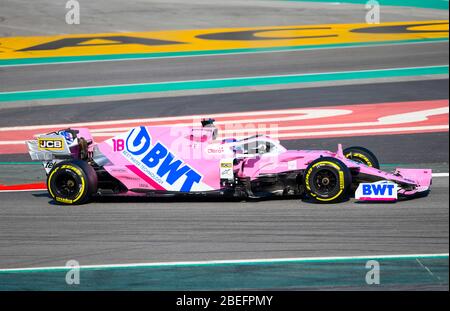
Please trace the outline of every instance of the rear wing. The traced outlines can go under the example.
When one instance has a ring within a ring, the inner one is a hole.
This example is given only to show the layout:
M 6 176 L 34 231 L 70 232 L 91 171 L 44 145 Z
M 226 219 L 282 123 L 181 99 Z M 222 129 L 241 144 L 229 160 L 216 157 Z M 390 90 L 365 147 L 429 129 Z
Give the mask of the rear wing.
M 80 159 L 84 159 L 94 141 L 92 136 L 87 128 L 70 128 L 61 130 L 43 135 L 39 135 L 36 140 L 25 141 L 32 160 L 41 161 L 49 161 L 55 159 L 66 159 L 71 158 Z
M 54 165 L 57 163 L 65 160 L 76 159 L 86 160 L 92 151 L 91 147 L 94 142 L 92 136 L 87 128 L 70 128 L 43 135 L 39 135 L 36 140 L 32 140 L 26 141 L 26 143 L 30 156 L 33 161 L 42 161 L 44 168 L 48 174 Z
M 67 143 L 66 139 L 63 135 L 54 133 L 56 134 L 49 134 L 40 136 L 35 140 L 26 141 L 26 143 L 31 159 L 35 161 L 50 161 L 56 159 L 64 159 L 71 158 L 71 154 L 70 147 Z

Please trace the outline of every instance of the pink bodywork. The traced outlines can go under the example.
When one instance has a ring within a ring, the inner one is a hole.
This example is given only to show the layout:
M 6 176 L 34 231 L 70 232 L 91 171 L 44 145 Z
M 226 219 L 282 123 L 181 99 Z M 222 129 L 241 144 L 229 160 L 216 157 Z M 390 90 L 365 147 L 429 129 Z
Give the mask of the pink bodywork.
M 156 126 L 154 127 L 138 127 L 98 144 L 91 144 L 89 148 L 91 152 L 96 148 L 110 161 L 104 167 L 112 176 L 119 180 L 129 189 L 142 189 L 168 191 L 201 192 L 221 189 L 221 181 L 220 170 L 221 160 L 239 159 L 233 167 L 236 177 L 248 177 L 252 180 L 264 175 L 290 171 L 303 170 L 313 161 L 322 156 L 337 158 L 350 168 L 358 169 L 360 174 L 366 174 L 384 180 L 392 181 L 399 184 L 400 193 L 406 196 L 415 194 L 430 189 L 432 174 L 431 169 L 397 169 L 391 173 L 386 172 L 360 164 L 345 158 L 340 145 L 337 152 L 322 150 L 286 150 L 278 141 L 265 136 L 261 136 L 255 139 L 269 143 L 274 146 L 270 152 L 257 155 L 241 155 L 236 147 L 243 144 L 242 140 L 231 142 L 214 139 L 215 127 L 172 127 Z M 157 144 L 168 153 L 153 163 L 149 154 Z M 179 165 L 173 171 L 177 178 L 172 184 L 169 179 L 171 172 L 166 170 L 169 164 L 179 161 Z M 88 129 L 82 128 L 77 128 L 81 137 L 93 141 Z M 166 174 L 161 175 L 157 173 L 165 162 Z M 413 186 L 410 191 L 403 190 L 401 185 Z M 186 172 L 177 177 L 177 169 Z M 130 191 L 127 195 L 141 195 Z M 157 164 L 153 167 L 148 167 L 148 162 L 152 165 Z

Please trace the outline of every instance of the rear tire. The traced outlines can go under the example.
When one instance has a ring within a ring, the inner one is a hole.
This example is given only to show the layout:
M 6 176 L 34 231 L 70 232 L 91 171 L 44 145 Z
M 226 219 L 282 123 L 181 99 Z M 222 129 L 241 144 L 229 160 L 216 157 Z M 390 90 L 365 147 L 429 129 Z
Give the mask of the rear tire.
M 337 203 L 348 199 L 348 193 L 351 186 L 351 182 L 352 180 L 350 171 L 346 165 L 341 161 L 332 157 L 322 157 L 317 159 L 310 164 L 305 171 L 303 182 L 305 186 L 305 192 L 308 198 L 317 203 Z
M 97 190 L 97 175 L 94 169 L 85 161 L 75 160 L 77 161 L 66 161 L 58 163 L 50 172 L 47 178 L 47 188 L 50 195 L 57 204 L 68 205 L 77 205 L 86 203 Z
M 343 153 L 345 157 L 356 162 L 364 164 L 364 165 L 378 169 L 380 169 L 380 165 L 378 160 L 376 156 L 369 150 L 363 147 L 355 146 L 344 149 Z

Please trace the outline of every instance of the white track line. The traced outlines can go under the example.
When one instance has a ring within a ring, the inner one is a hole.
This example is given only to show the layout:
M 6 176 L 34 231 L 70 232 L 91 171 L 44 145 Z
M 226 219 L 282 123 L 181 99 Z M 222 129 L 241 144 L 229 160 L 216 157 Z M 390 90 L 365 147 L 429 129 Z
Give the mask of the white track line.
M 100 269 L 123 268 L 150 267 L 166 267 L 189 266 L 207 266 L 222 265 L 245 264 L 260 264 L 283 263 L 304 263 L 317 262 L 340 261 L 356 260 L 391 259 L 413 259 L 442 258 L 449 257 L 449 253 L 438 253 L 436 254 L 419 254 L 385 255 L 359 256 L 317 257 L 289 258 L 257 259 L 222 260 L 198 261 L 165 262 L 147 263 L 114 264 L 94 265 L 82 265 L 78 267 L 81 269 Z M 20 268 L 0 269 L 0 273 L 5 272 L 27 272 L 58 270 L 69 270 L 75 268 L 72 266 L 54 266 L 50 267 Z
M 247 117 L 246 122 L 267 122 L 267 117 L 277 116 L 276 120 L 278 121 L 289 115 L 287 120 L 300 120 L 338 116 L 352 113 L 351 110 L 341 108 L 337 107 L 304 108 L 271 110 L 238 112 L 228 113 L 216 113 L 208 115 L 194 115 L 132 119 L 104 121 L 82 122 L 67 124 L 53 124 L 25 126 L 0 127 L 0 132 L 35 130 L 74 127 L 88 127 L 111 126 L 116 126 L 110 129 L 116 131 L 129 128 L 117 127 L 119 125 L 123 125 L 151 123 L 159 123 L 163 122 L 168 123 L 173 126 L 176 125 L 182 126 L 183 125 L 190 126 L 194 123 L 198 123 L 203 117 L 220 118 L 235 118 L 231 120 L 220 120 L 215 123 L 222 124 L 235 123 L 237 118 L 242 123 L 241 119 Z M 417 118 L 417 116 L 409 114 L 427 113 L 429 115 L 443 114 L 448 113 L 448 104 L 447 106 L 428 110 L 408 112 L 408 117 L 413 117 Z M 360 123 L 360 126 L 365 125 L 392 124 L 383 118 L 381 121 L 371 122 Z M 92 132 L 106 129 L 91 129 Z M 405 114 L 393 115 L 400 117 Z M 337 125 L 323 125 L 328 127 Z M 423 121 L 423 118 L 416 120 Z M 347 126 L 338 124 L 337 126 Z M 309 126 L 304 129 L 310 129 Z
M 391 127 L 387 128 L 367 129 L 351 130 L 329 131 L 305 132 L 301 132 L 275 133 L 278 132 L 284 131 L 285 127 L 263 128 L 244 129 L 240 131 L 248 135 L 251 133 L 262 133 L 273 132 L 270 136 L 274 138 L 311 137 L 323 136 L 326 137 L 333 135 L 340 135 L 361 134 L 362 137 L 364 134 L 383 133 L 399 133 L 406 132 L 415 133 L 419 131 L 444 131 L 449 129 L 449 125 L 434 125 L 432 126 L 400 127 L 395 128 Z M 111 137 L 120 133 L 118 132 L 101 132 L 92 134 L 93 137 Z M 232 130 L 224 131 L 220 132 L 220 137 L 225 138 L 222 134 L 228 132 L 233 134 L 237 131 Z M 238 139 L 242 139 L 248 136 L 237 136 L 233 135 L 234 138 Z M 8 145 L 8 141 L 0 141 L 0 145 Z M 20 141 L 13 141 L 13 144 L 20 144 Z M 25 141 L 21 142 L 25 144 Z
M 449 177 L 449 173 L 434 173 L 433 172 L 432 177 Z
M 274 138 L 290 138 L 313 137 L 322 136 L 326 137 L 334 135 L 343 136 L 341 135 L 359 134 L 364 136 L 364 134 L 398 133 L 408 132 L 415 133 L 418 131 L 444 131 L 449 129 L 449 125 L 434 125 L 432 126 L 427 126 L 388 128 L 367 129 L 351 130 L 329 131 L 303 132 L 275 133 L 278 132 L 284 131 L 284 127 L 265 128 L 245 129 L 245 134 L 254 133 L 258 133 L 270 131 L 275 132 L 271 136 Z M 20 145 L 25 144 L 26 140 L 15 140 L 13 141 L 0 141 L 0 146 L 7 145 Z M 101 132 L 92 134 L 93 137 L 112 137 L 120 133 L 117 132 Z M 235 138 L 240 139 L 247 137 L 245 136 L 235 136 Z M 223 131 L 221 134 L 228 132 L 235 133 L 231 130 L 229 131 Z
M 206 115 L 189 115 L 183 116 L 161 117 L 146 118 L 103 121 L 82 122 L 67 124 L 53 124 L 41 125 L 23 126 L 1 127 L 0 132 L 11 131 L 31 130 L 74 127 L 89 127 L 106 126 L 110 125 L 115 126 L 125 124 L 154 123 L 152 122 L 160 123 L 162 122 L 171 123 L 179 121 L 190 122 L 185 124 L 192 125 L 194 122 L 199 123 L 201 119 L 206 117 L 217 118 L 239 118 L 239 120 L 250 115 L 253 117 L 260 116 L 283 115 L 289 115 L 298 114 L 302 115 L 304 119 L 309 118 L 313 118 L 335 116 L 352 113 L 350 111 L 335 107 L 330 108 L 326 107 L 322 108 L 309 108 L 287 109 L 274 110 L 252 111 L 225 113 L 217 113 Z M 261 118 L 252 118 L 255 120 L 259 120 Z M 328 114 L 329 111 L 335 114 Z M 306 115 L 311 115 L 308 117 L 304 116 Z M 321 115 L 317 115 L 319 112 Z
M 16 189 L 14 190 L 0 190 L 0 193 L 5 193 L 22 192 L 31 192 L 44 191 L 48 191 L 45 189 Z
M 428 117 L 449 113 L 449 107 L 448 106 L 431 109 L 415 111 L 379 117 L 377 121 L 365 122 L 342 123 L 310 125 L 279 126 L 284 121 L 293 121 L 334 117 L 353 113 L 353 111 L 346 109 L 324 109 L 310 110 L 306 109 L 299 115 L 283 117 L 265 118 L 219 120 L 214 123 L 217 125 L 225 125 L 229 124 L 234 125 L 238 124 L 265 123 L 276 121 L 277 127 L 271 128 L 264 124 L 261 126 L 248 128 L 245 125 L 244 128 L 237 127 L 230 130 L 225 129 L 220 131 L 222 133 L 232 133 L 252 131 L 270 131 L 275 128 L 280 131 L 290 131 L 322 129 L 328 129 L 354 127 L 369 127 L 385 125 L 393 125 L 417 122 L 428 120 Z M 130 130 L 133 126 L 128 127 L 102 128 L 95 128 L 89 131 L 92 133 L 101 133 L 106 132 L 119 134 Z M 192 126 L 196 122 L 192 121 L 188 123 L 170 123 L 170 126 Z M 283 115 L 289 112 L 283 113 L 278 114 Z M 252 115 L 252 112 L 247 113 Z

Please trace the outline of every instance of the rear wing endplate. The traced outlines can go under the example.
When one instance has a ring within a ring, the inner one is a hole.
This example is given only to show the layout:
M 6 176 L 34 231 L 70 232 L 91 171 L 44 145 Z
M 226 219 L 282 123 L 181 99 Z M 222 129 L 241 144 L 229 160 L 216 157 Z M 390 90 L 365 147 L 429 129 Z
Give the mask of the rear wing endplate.
M 67 158 L 71 156 L 71 152 L 64 137 L 64 136 L 56 134 L 50 134 L 46 135 L 41 135 L 35 140 L 26 141 L 26 143 L 31 159 L 37 161 L 48 161 L 59 158 L 60 159 Z

